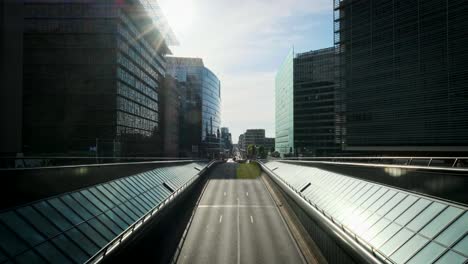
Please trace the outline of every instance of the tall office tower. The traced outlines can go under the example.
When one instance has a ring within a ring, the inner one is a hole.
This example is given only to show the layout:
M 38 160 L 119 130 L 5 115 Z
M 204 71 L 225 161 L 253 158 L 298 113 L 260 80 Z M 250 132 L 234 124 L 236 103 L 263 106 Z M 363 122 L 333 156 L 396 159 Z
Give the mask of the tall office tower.
M 163 146 L 164 148 L 163 154 L 167 157 L 179 157 L 180 130 L 182 113 L 182 100 L 180 87 L 177 84 L 177 80 L 170 75 L 166 75 L 160 94 L 160 101 L 161 117 L 160 121 L 161 125 Z
M 451 155 L 457 152 L 468 152 L 468 6 L 465 0 L 440 1 L 376 0 L 363 1 L 351 0 L 335 0 L 335 45 L 341 56 L 338 64 L 341 75 L 340 87 L 345 93 L 344 101 L 346 109 L 346 127 L 345 150 L 380 153 L 389 152 L 415 154 L 440 155 L 445 152 Z
M 289 154 L 309 156 L 319 156 L 334 155 L 340 151 L 338 127 L 337 94 L 335 83 L 336 76 L 335 69 L 335 53 L 333 47 L 296 54 L 291 49 L 277 74 L 276 81 L 276 127 L 275 150 L 283 154 Z
M 182 116 L 180 126 L 180 138 L 179 147 L 182 156 L 192 156 L 211 157 L 218 156 L 220 152 L 220 137 L 221 139 L 220 131 L 221 117 L 220 113 L 221 93 L 221 88 L 219 80 L 214 73 L 204 66 L 202 59 L 197 58 L 167 57 L 167 74 L 176 79 L 175 84 L 181 92 L 181 112 Z
M 23 5 L 22 1 L 12 0 L 2 0 L 0 3 L 0 123 L 3 125 L 0 133 L 0 155 L 5 156 L 13 156 L 22 152 L 22 108 L 23 64 L 23 25 L 22 21 Z
M 222 147 L 224 150 L 224 152 L 228 152 L 232 151 L 232 136 L 230 132 L 228 127 L 222 127 L 221 130 L 221 141 Z
M 307 156 L 326 156 L 335 155 L 340 149 L 339 140 L 337 136 L 336 129 L 337 114 L 336 109 L 335 70 L 335 51 L 333 47 L 296 54 L 294 61 L 294 145 L 297 153 Z
M 238 148 L 241 153 L 245 153 L 246 152 L 245 139 L 245 134 L 241 134 L 239 135 L 238 144 Z
M 245 133 L 244 134 L 245 138 L 244 139 L 245 146 L 247 147 L 250 145 L 260 146 L 264 144 L 265 136 L 265 129 L 247 129 Z
M 294 153 L 294 101 L 293 97 L 294 87 L 294 80 L 293 76 L 294 66 L 294 49 L 291 49 L 277 72 L 275 79 L 275 150 L 282 154 L 290 154 Z
M 101 156 L 159 155 L 162 150 L 160 137 L 159 110 L 159 91 L 165 71 L 165 60 L 163 56 L 170 52 L 168 45 L 177 43 L 155 1 L 90 1 L 82 0 L 54 1 L 24 0 L 24 81 L 23 110 L 23 151 L 27 153 L 59 153 L 87 155 L 97 150 Z

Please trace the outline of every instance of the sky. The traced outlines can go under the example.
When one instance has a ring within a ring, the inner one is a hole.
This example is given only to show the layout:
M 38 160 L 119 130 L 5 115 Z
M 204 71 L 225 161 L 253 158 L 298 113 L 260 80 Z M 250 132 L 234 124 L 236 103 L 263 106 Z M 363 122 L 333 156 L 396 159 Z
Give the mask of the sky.
M 229 127 L 233 141 L 237 143 L 239 135 L 247 129 L 264 128 L 268 137 L 275 137 L 275 73 L 290 50 L 293 46 L 296 53 L 333 46 L 333 0 L 166 0 L 158 0 L 159 4 L 181 45 L 170 47 L 174 56 L 198 57 L 203 59 L 205 65 L 217 75 L 221 82 L 221 112 L 222 126 Z

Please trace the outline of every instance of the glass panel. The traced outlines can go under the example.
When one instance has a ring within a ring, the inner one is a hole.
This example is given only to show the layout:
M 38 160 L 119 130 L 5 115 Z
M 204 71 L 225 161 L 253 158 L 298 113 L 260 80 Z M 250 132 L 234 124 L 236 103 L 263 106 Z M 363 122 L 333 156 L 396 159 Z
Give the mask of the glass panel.
M 373 212 L 374 212 L 379 209 L 382 205 L 392 198 L 396 193 L 396 192 L 390 189 L 374 203 L 367 209 Z
M 420 199 L 414 204 L 406 211 L 395 220 L 395 222 L 400 224 L 404 226 L 423 210 L 425 208 L 430 204 L 430 201 L 425 199 Z
M 89 238 L 99 247 L 101 248 L 105 246 L 107 243 L 107 242 L 104 237 L 97 233 L 95 229 L 94 229 L 86 223 L 80 224 L 77 228 L 81 231 Z
M 406 194 L 399 192 L 381 207 L 377 212 L 379 214 L 383 216 L 393 208 L 405 198 Z
M 147 192 L 142 194 L 141 193 L 140 198 L 145 201 L 146 204 L 148 204 L 147 211 L 153 208 L 155 204 L 155 200 L 154 198 L 150 196 L 149 192 Z
M 87 260 L 89 256 L 81 249 L 78 247 L 70 240 L 62 234 L 53 239 L 52 240 L 52 241 L 56 247 L 61 249 L 68 257 L 74 260 L 78 263 L 83 263 Z
M 140 193 L 148 189 L 149 189 L 149 187 L 139 181 L 138 180 L 131 177 L 129 178 L 127 178 L 127 182 L 133 187 L 135 188 L 137 193 Z
M 26 250 L 27 249 L 27 245 L 22 241 L 13 233 L 8 229 L 1 224 L 0 225 L 0 246 L 10 255 L 15 255 L 22 251 Z
M 398 248 L 406 242 L 409 238 L 415 234 L 407 229 L 403 228 L 398 233 L 385 243 L 384 244 L 380 249 L 381 253 L 382 252 L 387 256 L 391 254 Z
M 154 183 L 150 181 L 146 178 L 144 174 L 141 174 L 138 178 L 141 182 L 145 183 L 149 188 L 153 188 L 154 187 Z
M 79 224 L 79 223 L 83 222 L 83 219 L 77 215 L 77 214 L 61 201 L 57 198 L 52 198 L 54 199 L 49 200 L 49 203 L 63 215 L 71 222 L 75 225 Z
M 106 242 L 106 244 L 110 241 L 115 238 L 115 234 L 114 234 L 105 226 L 99 221 L 98 220 L 94 218 L 94 219 L 89 220 L 88 223 L 105 238 Z
M 127 226 L 124 229 L 133 223 L 133 220 L 124 212 L 119 208 L 121 207 L 116 207 L 112 209 L 113 214 L 119 216 L 125 224 Z M 112 217 L 108 215 L 111 219 Z
M 103 214 L 99 216 L 98 215 L 98 219 L 116 235 L 122 232 L 124 230 L 121 228 L 108 217 L 104 214 Z
M 444 228 L 445 228 L 447 224 L 460 214 L 463 213 L 461 209 L 449 206 L 448 208 L 447 208 L 435 218 L 426 226 L 419 232 L 429 238 L 432 238 L 437 234 Z
M 98 188 L 97 189 L 103 193 L 106 197 L 107 198 L 109 198 L 115 204 L 119 204 L 123 202 L 122 197 L 117 197 L 120 196 L 118 193 L 115 193 L 115 196 L 114 194 L 110 192 L 105 188 L 101 185 L 96 187 Z
M 377 248 L 381 246 L 384 242 L 388 240 L 399 231 L 402 227 L 396 224 L 392 223 L 388 226 L 380 233 L 373 239 L 372 238 L 371 244 L 375 247 Z
M 34 205 L 35 208 L 40 212 L 41 212 L 43 216 L 47 218 L 59 228 L 60 230 L 64 231 L 72 227 L 72 226 L 69 221 L 68 221 L 54 209 L 54 208 L 44 201 L 42 201 L 35 204 Z
M 109 192 L 114 195 L 118 200 L 119 198 L 120 203 L 124 202 L 125 201 L 131 197 L 123 191 L 119 188 L 114 188 L 114 186 L 118 187 L 117 185 L 105 184 L 103 187 Z
M 433 242 L 432 241 L 406 263 L 412 263 L 416 264 L 423 263 L 431 263 L 438 257 L 447 249 Z
M 129 216 L 132 221 L 132 223 L 138 219 L 138 215 L 133 211 L 135 210 L 131 210 L 128 206 L 130 206 L 132 205 L 128 202 L 124 203 L 126 204 L 122 204 L 117 208 L 119 208 Z
M 45 242 L 36 247 L 37 251 L 50 263 L 71 263 L 71 260 L 64 256 L 54 245 L 49 242 Z
M 99 249 L 96 244 L 86 237 L 82 232 L 75 228 L 74 228 L 66 232 L 67 236 L 84 250 L 85 250 L 88 255 L 91 256 L 95 254 Z
M 468 212 L 464 212 L 466 213 L 464 214 L 460 217 L 445 230 L 438 236 L 435 240 L 448 247 L 449 247 L 462 236 L 467 233 L 468 229 Z
M 393 221 L 396 218 L 411 206 L 417 199 L 416 197 L 409 195 L 401 202 L 397 205 L 389 212 L 385 215 L 386 218 Z
M 467 235 L 453 247 L 453 249 L 459 251 L 461 253 L 465 253 L 463 254 L 468 255 L 468 235 Z
M 357 206 L 360 206 L 362 204 L 370 197 L 374 194 L 376 193 L 376 191 L 380 188 L 377 186 L 373 185 L 368 191 L 355 202 Z
M 61 200 L 71 208 L 79 215 L 85 220 L 90 219 L 92 216 L 89 212 L 74 199 L 69 195 L 68 194 L 61 197 Z
M 419 235 L 416 235 L 413 237 L 394 253 L 389 257 L 397 263 L 403 263 L 407 260 L 421 248 L 428 242 L 428 240 Z
M 383 218 L 380 220 L 374 225 L 370 228 L 368 232 L 366 232 L 363 236 L 363 238 L 369 241 L 379 233 L 386 227 L 390 224 L 390 221 L 384 218 Z
M 128 224 L 123 221 L 114 211 L 110 210 L 105 213 L 105 215 L 109 218 L 116 224 L 120 227 L 120 232 L 127 228 L 128 226 Z
M 446 206 L 442 204 L 434 202 L 409 223 L 407 227 L 412 230 L 416 232 L 418 231 L 436 216 L 439 212 L 443 210 Z
M 98 190 L 98 189 L 94 187 L 89 189 L 89 191 L 93 194 L 102 202 L 109 208 L 111 208 L 115 206 L 113 202 L 107 197 Z
M 129 205 L 131 209 L 137 213 L 138 217 L 140 217 L 144 214 L 145 210 L 135 199 L 131 199 L 133 200 L 129 200 L 129 203 L 132 205 Z
M 131 194 L 118 185 L 116 182 L 111 182 L 110 185 L 111 186 L 117 191 L 118 191 L 120 195 L 121 195 L 127 200 L 131 198 Z
M 144 212 L 146 213 L 147 211 L 151 209 L 151 207 L 148 200 L 144 195 L 144 193 L 143 193 L 133 199 L 137 201 L 144 207 Z
M 29 206 L 25 206 L 27 207 L 23 207 L 19 208 L 17 212 L 25 218 L 29 220 L 33 226 L 34 226 L 44 234 L 48 237 L 54 236 L 55 235 L 59 233 L 59 230 L 55 228 L 52 224 L 52 223 L 42 216 L 35 210 L 31 207 Z
M 80 204 L 89 211 L 92 215 L 96 215 L 102 212 L 96 206 L 92 204 L 90 200 L 89 200 L 80 193 L 78 192 L 75 193 L 72 193 L 71 195 L 74 199 L 78 201 L 79 205 Z
M 29 250 L 24 253 L 20 255 L 19 255 L 15 258 L 15 262 L 21 264 L 29 264 L 34 263 L 34 264 L 38 263 L 39 264 L 43 263 L 47 263 L 44 259 L 33 251 L 31 250 Z
M 464 262 L 468 259 L 452 251 L 449 251 L 443 255 L 436 263 L 437 264 L 459 264 L 466 263 Z
M 386 191 L 387 193 L 387 189 L 382 187 L 361 205 L 361 208 L 366 209 L 378 200 L 383 195 L 384 195 Z
M 90 192 L 88 190 L 85 190 L 81 191 L 81 192 L 84 197 L 85 197 L 93 204 L 102 211 L 104 211 L 108 210 L 108 207 L 95 196 Z
M 137 196 L 139 192 L 138 193 L 129 182 L 124 179 L 115 183 L 119 184 L 123 189 L 124 189 L 131 194 L 132 197 Z
M 31 247 L 45 240 L 45 238 L 36 231 L 32 226 L 27 223 L 22 219 L 14 212 L 10 211 L 2 214 L 0 214 L 0 220 L 12 230 L 20 237 L 27 242 Z
M 371 184 L 365 184 L 364 187 L 357 192 L 352 196 L 349 198 L 349 202 L 353 204 L 354 204 L 356 200 L 363 196 L 372 186 Z

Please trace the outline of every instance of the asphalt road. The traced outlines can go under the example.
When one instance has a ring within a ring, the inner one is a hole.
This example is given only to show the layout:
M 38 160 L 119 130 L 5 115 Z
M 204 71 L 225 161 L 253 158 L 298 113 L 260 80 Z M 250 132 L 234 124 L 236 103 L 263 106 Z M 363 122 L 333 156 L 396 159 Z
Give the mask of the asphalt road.
M 261 179 L 235 179 L 237 163 L 225 163 L 217 166 L 211 171 L 207 185 L 196 211 L 178 259 L 178 263 L 232 263 L 236 264 L 245 263 L 304 263 L 304 260 L 295 243 L 275 204 Z

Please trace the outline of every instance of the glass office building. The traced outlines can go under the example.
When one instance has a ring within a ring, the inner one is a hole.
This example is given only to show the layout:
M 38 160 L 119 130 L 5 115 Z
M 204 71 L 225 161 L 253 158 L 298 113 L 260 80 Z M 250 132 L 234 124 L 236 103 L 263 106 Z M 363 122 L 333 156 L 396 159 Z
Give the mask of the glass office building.
M 220 132 L 221 120 L 220 110 L 221 96 L 221 91 L 220 82 L 214 73 L 204 66 L 202 59 L 196 58 L 167 57 L 167 74 L 171 76 L 177 80 L 174 89 L 179 89 L 181 94 L 181 106 L 180 141 L 179 143 L 181 156 L 194 156 L 211 157 L 219 155 L 221 148 L 221 136 Z
M 340 149 L 339 140 L 336 129 L 337 120 L 336 101 L 335 76 L 335 49 L 333 47 L 297 54 L 294 59 L 294 144 L 298 154 L 309 156 L 330 156 L 336 154 Z
M 423 152 L 447 152 L 468 151 L 468 19 L 467 2 L 462 0 L 438 1 L 376 0 L 369 1 L 335 0 L 335 44 L 341 55 L 339 66 L 342 73 L 342 88 L 346 95 L 344 102 L 346 109 L 346 150 L 366 151 Z
M 275 80 L 275 150 L 284 155 L 285 154 L 294 153 L 294 122 L 293 115 L 294 111 L 293 98 L 293 91 L 294 53 L 294 49 L 291 49 L 277 72 Z
M 337 94 L 335 79 L 335 51 L 333 47 L 296 54 L 291 50 L 277 73 L 276 80 L 276 129 L 275 150 L 283 154 L 289 154 L 309 156 L 320 156 L 333 155 L 340 151 L 340 139 L 338 125 Z
M 165 70 L 165 63 L 163 55 L 170 52 L 167 45 L 175 42 L 167 25 L 162 25 L 164 20 L 157 6 L 143 1 L 104 1 L 92 2 L 79 0 L 49 3 L 42 1 L 27 0 L 24 5 L 24 44 L 23 151 L 27 153 L 48 153 L 90 155 L 97 149 L 99 156 L 146 155 L 159 155 L 161 151 L 159 115 L 159 90 Z

